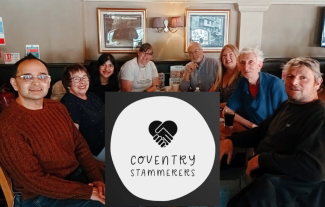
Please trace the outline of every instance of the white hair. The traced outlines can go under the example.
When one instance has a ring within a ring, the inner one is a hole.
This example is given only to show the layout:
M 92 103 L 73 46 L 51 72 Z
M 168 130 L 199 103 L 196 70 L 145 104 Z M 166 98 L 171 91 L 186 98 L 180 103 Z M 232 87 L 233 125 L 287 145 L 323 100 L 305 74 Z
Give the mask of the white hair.
M 238 59 L 239 60 L 241 56 L 241 55 L 249 53 L 253 53 L 255 56 L 257 60 L 257 61 L 262 62 L 264 61 L 264 55 L 262 51 L 257 47 L 254 48 L 246 47 L 242 49 L 239 54 Z

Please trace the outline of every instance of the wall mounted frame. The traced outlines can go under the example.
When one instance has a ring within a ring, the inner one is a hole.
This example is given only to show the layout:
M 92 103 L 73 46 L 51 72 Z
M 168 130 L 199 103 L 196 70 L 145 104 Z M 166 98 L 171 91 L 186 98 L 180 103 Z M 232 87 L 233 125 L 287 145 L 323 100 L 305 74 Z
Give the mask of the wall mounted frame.
M 136 53 L 141 45 L 146 42 L 147 37 L 146 32 L 146 9 L 136 9 L 114 8 L 97 8 L 98 24 L 98 29 L 99 51 L 101 53 L 109 52 L 110 53 Z
M 187 48 L 190 42 L 193 41 L 200 43 L 202 47 L 204 52 L 220 52 L 224 45 L 228 44 L 229 28 L 230 19 L 229 21 L 230 14 L 230 10 L 205 9 L 185 9 L 185 19 L 186 24 L 185 37 L 185 52 L 187 52 Z

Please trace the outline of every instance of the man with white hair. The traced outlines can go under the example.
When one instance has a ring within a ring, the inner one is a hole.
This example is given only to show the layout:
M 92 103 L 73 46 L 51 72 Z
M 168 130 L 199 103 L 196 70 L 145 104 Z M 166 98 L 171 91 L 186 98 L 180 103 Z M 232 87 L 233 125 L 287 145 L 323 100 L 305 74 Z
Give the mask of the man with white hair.
M 237 194 L 228 204 L 228 207 L 244 207 L 248 206 L 252 207 L 281 206 L 325 206 L 325 180 L 325 107 L 323 102 L 319 100 L 317 92 L 323 80 L 318 61 L 308 58 L 304 58 L 299 57 L 291 60 L 283 67 L 286 74 L 285 85 L 285 89 L 288 96 L 288 100 L 281 104 L 274 114 L 261 123 L 258 127 L 241 132 L 235 133 L 220 142 L 220 160 L 226 153 L 228 156 L 228 163 L 230 162 L 233 152 L 234 147 L 255 148 L 255 155 L 248 163 L 246 171 L 246 175 L 254 179 L 254 181 Z
M 248 128 L 252 128 L 258 125 L 269 116 L 273 114 L 274 112 L 283 101 L 287 100 L 287 95 L 285 91 L 284 85 L 282 80 L 270 74 L 261 72 L 260 71 L 263 65 L 263 53 L 257 48 L 244 48 L 240 53 L 238 57 L 238 66 L 243 78 L 239 82 L 234 92 L 228 101 L 225 107 L 236 111 L 235 120 Z
M 215 81 L 217 76 L 218 64 L 218 60 L 214 58 L 206 57 L 204 56 L 202 48 L 200 44 L 196 42 L 190 42 L 187 50 L 190 58 L 191 62 L 186 65 L 184 74 L 183 79 L 180 84 L 180 91 L 188 91 L 191 87 L 193 91 L 198 87 L 201 92 L 206 92 L 210 90 Z

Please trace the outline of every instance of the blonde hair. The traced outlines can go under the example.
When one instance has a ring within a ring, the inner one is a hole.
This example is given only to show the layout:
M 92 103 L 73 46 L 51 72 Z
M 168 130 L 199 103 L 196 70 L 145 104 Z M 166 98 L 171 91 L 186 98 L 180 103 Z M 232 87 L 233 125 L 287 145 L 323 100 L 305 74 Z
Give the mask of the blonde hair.
M 313 72 L 315 80 L 315 82 L 320 78 L 321 78 L 323 74 L 321 73 L 320 69 L 320 65 L 318 61 L 307 57 L 296 57 L 298 58 L 294 58 L 287 62 L 283 67 L 283 71 L 284 73 L 288 73 L 291 69 L 296 68 L 303 66 L 307 67 L 308 68 Z
M 223 64 L 222 61 L 222 54 L 226 48 L 228 48 L 233 52 L 236 57 L 236 61 L 239 54 L 237 47 L 231 44 L 226 44 L 222 49 L 220 53 L 218 67 L 219 68 L 217 72 L 217 77 L 215 83 L 213 87 L 213 91 L 215 91 L 218 85 L 221 83 L 223 76 L 227 69 L 226 68 Z M 230 85 L 236 78 L 239 74 L 240 73 L 237 67 L 236 67 L 229 81 L 228 85 Z

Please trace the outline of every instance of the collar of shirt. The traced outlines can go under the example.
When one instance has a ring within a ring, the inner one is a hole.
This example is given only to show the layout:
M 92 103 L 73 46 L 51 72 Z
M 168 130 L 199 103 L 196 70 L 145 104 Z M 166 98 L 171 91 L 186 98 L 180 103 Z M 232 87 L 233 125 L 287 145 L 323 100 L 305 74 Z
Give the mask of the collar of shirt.
M 265 94 L 264 89 L 261 85 L 262 82 L 263 84 L 264 79 L 263 81 L 264 76 L 262 75 L 265 75 L 261 72 L 259 72 L 259 80 L 257 85 L 258 89 L 258 94 L 257 92 L 256 97 L 259 97 L 259 99 L 265 99 Z M 249 83 L 245 77 L 246 82 L 245 80 L 246 83 L 244 87 L 245 87 L 246 94 L 251 97 L 251 95 L 249 89 Z
M 137 57 L 135 57 L 138 65 L 140 69 L 144 69 L 146 66 L 147 65 L 143 65 L 139 63 Z

